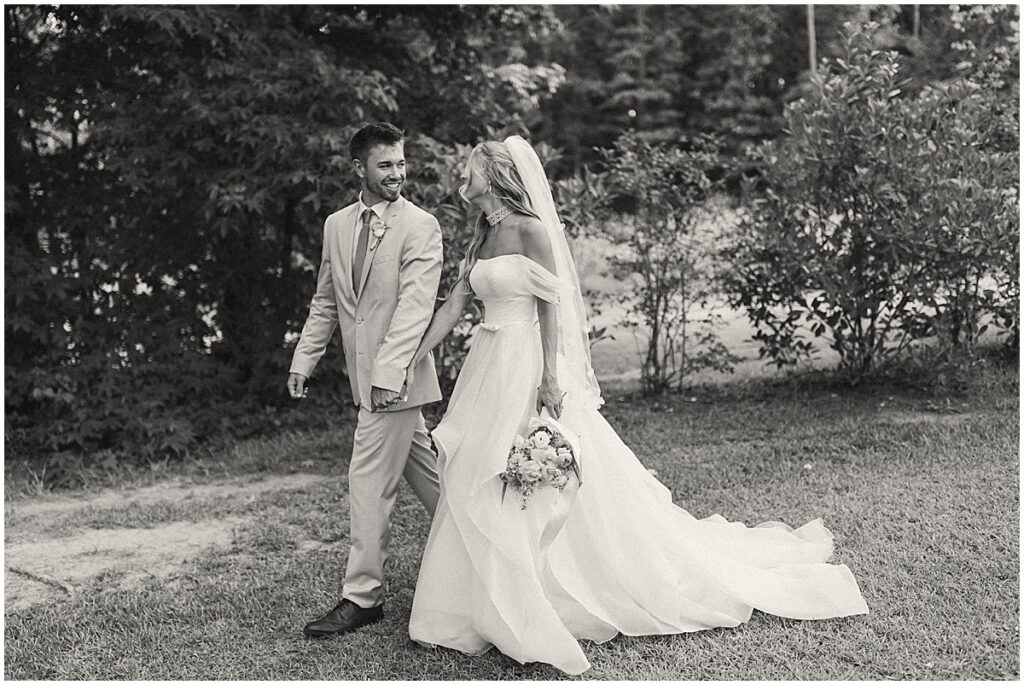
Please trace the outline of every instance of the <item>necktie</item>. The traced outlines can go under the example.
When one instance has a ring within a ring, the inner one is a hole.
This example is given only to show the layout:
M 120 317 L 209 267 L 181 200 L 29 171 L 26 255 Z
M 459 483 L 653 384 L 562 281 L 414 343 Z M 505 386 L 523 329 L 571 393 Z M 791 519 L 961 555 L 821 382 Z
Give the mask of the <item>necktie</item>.
M 371 219 L 374 214 L 373 209 L 366 209 L 363 214 L 361 228 L 358 237 L 353 264 L 352 278 L 353 290 L 357 296 L 358 294 L 362 271 L 365 259 L 366 251 L 370 229 L 370 225 Z

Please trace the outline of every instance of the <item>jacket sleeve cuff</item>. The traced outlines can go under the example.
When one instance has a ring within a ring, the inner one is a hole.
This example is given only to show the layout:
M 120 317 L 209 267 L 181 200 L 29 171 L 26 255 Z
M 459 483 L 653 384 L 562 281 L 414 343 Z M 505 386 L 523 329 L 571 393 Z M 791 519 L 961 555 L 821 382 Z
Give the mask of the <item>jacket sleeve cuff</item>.
M 371 385 L 382 389 L 396 392 L 400 392 L 405 382 L 406 376 L 406 369 L 388 365 L 378 364 L 374 366 L 371 378 Z
M 316 362 L 304 357 L 300 355 L 296 355 L 292 361 L 289 373 L 294 373 L 302 375 L 309 379 L 316 366 Z

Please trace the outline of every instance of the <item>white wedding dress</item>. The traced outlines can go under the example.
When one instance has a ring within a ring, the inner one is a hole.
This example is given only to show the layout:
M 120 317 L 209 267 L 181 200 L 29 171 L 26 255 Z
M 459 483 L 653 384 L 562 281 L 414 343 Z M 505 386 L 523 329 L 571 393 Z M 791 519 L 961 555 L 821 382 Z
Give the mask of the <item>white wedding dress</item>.
M 736 626 L 750 619 L 753 609 L 795 619 L 820 619 L 868 613 L 856 581 L 847 566 L 827 564 L 833 546 L 831 533 L 817 519 L 795 530 L 775 521 L 750 528 L 716 515 L 700 521 L 672 503 L 671 493 L 647 471 L 592 404 L 567 395 L 559 422 L 580 436 L 582 481 L 563 527 L 547 549 L 540 549 L 540 538 L 559 493 L 551 488 L 538 489 L 524 511 L 513 492 L 502 501 L 502 474 L 514 436 L 523 432 L 533 415 L 543 362 L 535 298 L 558 302 L 560 285 L 555 276 L 523 255 L 505 255 L 477 262 L 470 275 L 472 287 L 485 304 L 485 315 L 457 381 L 447 413 L 432 435 L 439 454 L 441 496 L 423 557 L 410 620 L 412 639 L 476 654 L 494 647 L 519 662 L 545 662 L 575 676 L 591 666 L 577 640 L 607 641 L 619 633 L 631 635 L 666 634 Z

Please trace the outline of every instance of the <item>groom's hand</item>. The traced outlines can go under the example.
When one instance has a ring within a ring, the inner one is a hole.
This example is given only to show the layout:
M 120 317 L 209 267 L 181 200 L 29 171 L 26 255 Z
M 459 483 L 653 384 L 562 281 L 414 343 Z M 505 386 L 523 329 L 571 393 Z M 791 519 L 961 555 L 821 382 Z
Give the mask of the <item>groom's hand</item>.
M 373 411 L 383 410 L 400 401 L 400 396 L 398 392 L 373 386 L 371 389 L 371 405 Z
M 288 391 L 290 396 L 295 399 L 300 399 L 306 397 L 307 393 L 307 389 L 305 388 L 306 376 L 296 373 L 289 373 L 287 384 Z

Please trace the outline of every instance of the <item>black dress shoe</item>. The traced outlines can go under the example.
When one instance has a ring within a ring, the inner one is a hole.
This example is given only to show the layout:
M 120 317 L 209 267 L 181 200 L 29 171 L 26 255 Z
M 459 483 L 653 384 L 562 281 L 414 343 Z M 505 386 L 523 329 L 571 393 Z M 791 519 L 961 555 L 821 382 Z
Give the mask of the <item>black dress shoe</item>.
M 337 606 L 321 618 L 307 624 L 302 631 L 308 637 L 320 638 L 349 632 L 378 621 L 383 617 L 383 606 L 378 606 L 364 609 L 348 599 L 343 599 Z

